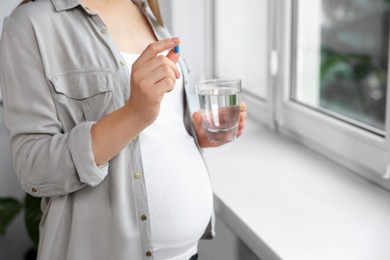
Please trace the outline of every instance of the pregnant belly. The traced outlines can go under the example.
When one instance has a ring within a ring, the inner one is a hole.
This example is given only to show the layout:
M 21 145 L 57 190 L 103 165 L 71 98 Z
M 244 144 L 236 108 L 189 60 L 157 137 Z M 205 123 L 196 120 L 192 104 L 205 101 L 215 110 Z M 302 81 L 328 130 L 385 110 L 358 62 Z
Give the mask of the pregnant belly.
M 185 138 L 174 144 L 169 141 L 169 145 L 162 143 L 159 145 L 154 141 L 140 135 L 144 171 L 149 205 L 152 237 L 155 256 L 160 256 L 159 259 L 167 259 L 182 254 L 187 250 L 194 246 L 203 234 L 209 222 L 212 212 L 212 192 L 208 174 L 202 158 L 191 137 Z

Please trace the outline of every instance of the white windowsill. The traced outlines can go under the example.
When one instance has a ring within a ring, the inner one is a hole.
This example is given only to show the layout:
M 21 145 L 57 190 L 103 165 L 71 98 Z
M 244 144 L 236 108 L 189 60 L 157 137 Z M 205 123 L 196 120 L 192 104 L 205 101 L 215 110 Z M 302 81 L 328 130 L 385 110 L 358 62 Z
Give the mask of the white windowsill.
M 215 198 L 216 212 L 233 231 L 263 260 L 275 259 L 294 260 L 339 260 L 385 260 L 390 259 L 390 193 L 289 139 L 271 132 L 255 122 L 248 120 L 245 134 L 234 142 L 223 147 L 212 149 L 205 149 L 205 156 L 211 175 Z

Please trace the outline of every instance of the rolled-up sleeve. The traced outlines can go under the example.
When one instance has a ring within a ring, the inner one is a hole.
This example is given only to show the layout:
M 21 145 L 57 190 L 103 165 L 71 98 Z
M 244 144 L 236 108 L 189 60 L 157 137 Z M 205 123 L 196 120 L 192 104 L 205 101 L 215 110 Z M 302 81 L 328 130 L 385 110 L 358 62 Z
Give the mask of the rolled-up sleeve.
M 86 122 L 76 127 L 70 132 L 68 140 L 68 146 L 70 153 L 72 156 L 72 160 L 78 173 L 81 182 L 89 184 L 90 186 L 94 186 L 98 185 L 107 174 L 108 167 L 108 163 L 105 164 L 98 167 L 96 165 L 92 150 L 91 128 L 94 122 Z
M 4 25 L 0 51 L 1 56 L 0 67 L 1 87 L 4 101 L 5 121 L 9 134 L 14 167 L 15 171 L 23 189 L 32 195 L 46 197 L 68 194 L 87 186 L 96 186 L 107 176 L 108 164 L 98 167 L 95 162 L 92 148 L 91 127 L 96 122 L 84 122 L 77 125 L 67 133 L 63 133 L 63 127 L 57 116 L 56 108 L 53 101 L 37 41 L 32 26 L 26 19 L 17 17 L 21 19 L 8 18 L 4 19 Z

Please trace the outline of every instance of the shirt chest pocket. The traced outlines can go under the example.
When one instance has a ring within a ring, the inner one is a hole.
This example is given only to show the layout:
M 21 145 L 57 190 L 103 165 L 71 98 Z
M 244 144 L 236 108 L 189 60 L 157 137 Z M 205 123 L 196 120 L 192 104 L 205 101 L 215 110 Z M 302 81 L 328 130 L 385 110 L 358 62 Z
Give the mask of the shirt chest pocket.
M 78 124 L 87 121 L 97 121 L 110 112 L 111 112 L 113 105 L 113 80 L 110 72 L 102 71 L 81 72 L 56 75 L 49 78 L 50 81 L 53 88 L 52 91 L 53 99 L 57 109 L 58 118 L 62 122 L 65 133 Z

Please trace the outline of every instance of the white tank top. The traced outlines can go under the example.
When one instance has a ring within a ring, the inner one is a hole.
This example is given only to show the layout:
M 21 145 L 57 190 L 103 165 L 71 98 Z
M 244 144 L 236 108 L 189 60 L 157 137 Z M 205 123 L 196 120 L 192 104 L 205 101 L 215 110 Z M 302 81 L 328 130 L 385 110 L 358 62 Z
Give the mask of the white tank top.
M 213 200 L 209 177 L 205 164 L 192 138 L 185 129 L 183 118 L 184 113 L 183 94 L 183 80 L 181 76 L 176 82 L 174 89 L 170 92 L 165 94 L 161 104 L 159 115 L 153 124 L 148 127 L 139 135 L 141 146 L 141 151 L 150 213 L 151 229 L 155 260 L 186 260 L 196 253 L 198 242 L 205 230 L 211 217 Z M 133 62 L 137 59 L 139 55 L 122 53 L 130 69 Z

